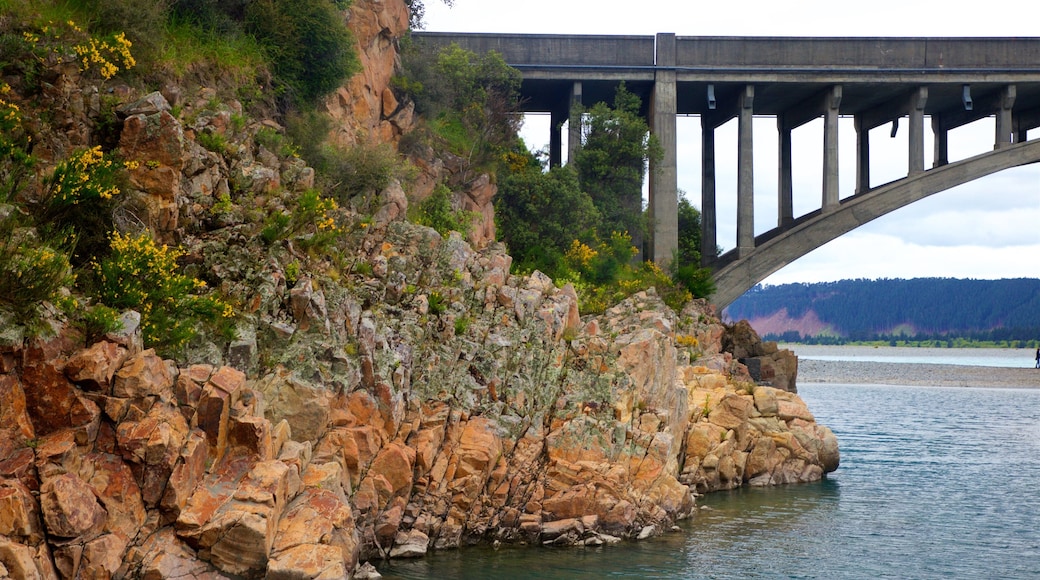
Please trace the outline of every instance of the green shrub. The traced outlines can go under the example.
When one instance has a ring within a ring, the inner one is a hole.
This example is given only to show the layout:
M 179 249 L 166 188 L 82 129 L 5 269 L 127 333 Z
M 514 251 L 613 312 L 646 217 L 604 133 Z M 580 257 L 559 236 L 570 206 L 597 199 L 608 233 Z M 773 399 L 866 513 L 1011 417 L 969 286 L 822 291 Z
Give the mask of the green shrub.
M 228 150 L 228 142 L 224 135 L 220 133 L 207 131 L 204 131 L 197 134 L 196 139 L 201 146 L 210 151 L 224 156 Z
M 407 179 L 410 175 L 409 167 L 388 144 L 370 144 L 360 143 L 345 149 L 329 146 L 325 148 L 321 161 L 322 175 L 327 187 L 340 203 L 344 205 L 349 204 L 362 213 L 372 213 L 379 193 L 386 189 L 394 179 Z
M 359 70 L 360 66 L 354 47 L 353 35 L 346 26 L 344 14 L 329 0 L 255 0 L 245 5 L 245 27 L 264 47 L 277 82 L 294 102 L 311 102 L 334 90 L 345 80 Z
M 76 326 L 83 332 L 86 343 L 90 344 L 108 333 L 120 330 L 122 326 L 119 311 L 99 303 L 83 310 L 75 321 Z
M 421 202 L 416 209 L 414 205 L 409 207 L 410 218 L 416 223 L 433 228 L 442 236 L 446 236 L 452 231 L 460 232 L 464 236 L 468 234 L 472 225 L 473 213 L 467 211 L 454 209 L 451 200 L 451 191 L 443 184 L 438 184 L 430 196 Z
M 333 199 L 324 196 L 317 189 L 309 189 L 298 196 L 286 210 L 269 215 L 260 233 L 262 239 L 269 244 L 281 239 L 301 236 L 302 247 L 320 247 L 332 242 L 343 231 L 336 223 L 337 202 Z
M 144 342 L 163 351 L 176 351 L 188 343 L 198 332 L 200 323 L 210 324 L 227 337 L 232 333 L 231 320 L 235 313 L 232 305 L 211 293 L 204 293 L 206 286 L 203 281 L 177 273 L 179 268 L 176 262 L 181 253 L 178 249 L 158 245 L 148 233 L 134 236 L 114 232 L 111 237 L 111 253 L 94 264 L 97 281 L 98 298 L 106 305 L 122 309 L 134 309 L 141 313 Z
M 21 190 L 23 182 L 30 176 L 30 172 L 37 161 L 31 154 L 31 139 L 24 128 L 20 108 L 14 103 L 9 101 L 11 89 L 8 84 L 0 82 L 0 204 L 12 200 L 17 192 Z
M 444 313 L 447 308 L 447 302 L 444 296 L 439 291 L 434 291 L 429 294 L 428 300 L 429 312 L 436 316 Z
M 121 162 L 114 155 L 103 153 L 100 146 L 75 152 L 66 159 L 58 163 L 49 178 L 45 180 L 44 196 L 27 204 L 27 210 L 37 227 L 45 237 L 55 238 L 70 236 L 74 238 L 72 260 L 75 265 L 82 266 L 92 257 L 104 253 L 107 248 L 107 234 L 112 228 L 113 213 L 123 200 L 121 192 L 125 185 L 127 168 L 136 167 L 136 162 Z
M 72 286 L 75 280 L 67 252 L 58 244 L 49 244 L 38 239 L 32 230 L 18 227 L 16 216 L 9 214 L 0 221 L 0 307 L 11 312 L 15 323 L 29 328 L 31 334 L 35 334 L 44 302 L 57 303 L 61 297 L 63 290 Z
M 432 121 L 426 129 L 431 139 L 463 160 L 464 164 L 460 179 L 464 182 L 471 170 L 488 171 L 497 161 L 500 154 L 512 146 L 522 118 L 516 114 L 521 78 L 519 71 L 508 66 L 500 54 L 493 52 L 480 55 L 453 45 L 434 52 L 422 42 L 405 42 L 402 47 L 402 73 L 392 81 L 397 92 L 415 103 L 416 111 Z

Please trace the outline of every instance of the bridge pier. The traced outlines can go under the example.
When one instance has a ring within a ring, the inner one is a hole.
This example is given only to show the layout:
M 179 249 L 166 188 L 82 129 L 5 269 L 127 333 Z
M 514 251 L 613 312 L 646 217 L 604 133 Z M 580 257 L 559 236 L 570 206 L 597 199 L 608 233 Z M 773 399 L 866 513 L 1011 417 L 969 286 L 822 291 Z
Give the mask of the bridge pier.
M 583 103 L 582 96 L 582 81 L 575 81 L 572 86 L 571 96 L 568 111 L 569 121 L 568 126 L 569 130 L 568 141 L 568 153 L 567 160 L 568 164 L 575 162 L 577 152 L 580 148 L 582 133 L 582 125 L 581 112 Z
M 675 61 L 676 57 L 675 33 L 661 33 L 656 36 L 656 59 L 659 68 L 656 69 L 650 107 L 650 130 L 661 146 L 662 157 L 651 164 L 649 175 L 649 209 L 651 228 L 651 258 L 658 265 L 667 265 L 674 259 L 678 248 L 678 230 L 677 207 L 678 188 L 677 181 L 677 149 L 676 126 L 677 103 Z
M 707 117 L 701 116 L 702 130 L 702 165 L 701 218 L 701 265 L 705 267 L 710 266 L 716 257 L 717 241 L 715 159 L 715 148 L 714 131 L 717 126 L 711 126 L 707 121 Z
M 754 249 L 754 183 L 753 160 L 753 134 L 752 125 L 753 119 L 754 85 L 746 85 L 739 96 L 738 142 L 737 215 L 737 248 L 738 256 L 743 256 L 751 253 Z
M 1017 92 L 1015 85 L 1008 85 L 1003 88 L 999 96 L 999 109 L 996 114 L 995 139 L 994 149 L 999 149 L 1010 145 L 1015 142 L 1015 134 L 1012 129 L 1013 125 L 1012 112 Z

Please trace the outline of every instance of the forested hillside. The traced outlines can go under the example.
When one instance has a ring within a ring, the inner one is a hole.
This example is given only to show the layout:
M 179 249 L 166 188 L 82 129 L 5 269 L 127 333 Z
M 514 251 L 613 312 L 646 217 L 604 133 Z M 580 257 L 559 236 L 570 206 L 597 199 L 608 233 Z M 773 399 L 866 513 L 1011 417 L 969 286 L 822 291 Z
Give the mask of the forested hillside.
M 965 339 L 980 341 L 1028 341 L 1040 338 L 1040 279 L 973 280 L 936 278 L 915 279 L 851 280 L 822 283 L 757 286 L 727 308 L 725 318 L 732 320 L 748 319 L 758 332 L 768 339 L 790 341 L 825 342 L 862 341 L 866 340 L 913 341 Z

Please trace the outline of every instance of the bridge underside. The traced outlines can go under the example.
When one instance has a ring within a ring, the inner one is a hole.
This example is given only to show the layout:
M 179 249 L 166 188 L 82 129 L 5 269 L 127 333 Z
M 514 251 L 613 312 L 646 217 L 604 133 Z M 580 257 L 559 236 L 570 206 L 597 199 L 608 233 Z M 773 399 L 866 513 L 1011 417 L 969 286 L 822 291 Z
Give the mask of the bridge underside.
M 736 249 L 725 254 L 715 261 L 717 290 L 713 300 L 720 308 L 727 306 L 755 285 L 798 258 L 870 221 L 929 196 L 1003 170 L 1040 161 L 1040 139 L 1025 143 L 1017 144 L 928 171 L 843 199 L 835 210 L 825 213 L 820 210 L 802 216 L 785 226 L 779 226 L 755 238 L 755 251 L 742 257 Z
M 476 52 L 495 50 L 523 73 L 524 111 L 551 112 L 550 160 L 555 165 L 563 162 L 561 125 L 569 120 L 569 154 L 580 144 L 581 118 L 570 118 L 575 105 L 610 101 L 619 82 L 643 99 L 646 117 L 665 154 L 650 171 L 650 212 L 655 224 L 650 258 L 660 264 L 670 263 L 678 244 L 676 116 L 699 115 L 702 129 L 701 197 L 703 265 L 714 268 L 719 289 L 714 302 L 724 306 L 783 265 L 870 220 L 928 195 L 1006 168 L 1036 161 L 1035 147 L 1023 145 L 1028 130 L 1040 127 L 1040 38 L 820 38 L 629 36 L 582 36 L 425 33 L 417 36 L 438 46 L 453 42 Z M 754 139 L 752 117 L 775 116 L 779 138 L 777 228 L 754 236 Z M 823 174 L 819 210 L 802 217 L 793 216 L 792 131 L 808 122 L 823 118 Z M 893 133 L 903 126 L 908 135 L 908 176 L 890 185 L 870 188 L 870 130 L 891 122 Z M 993 150 L 1007 154 L 984 155 L 951 165 L 947 151 L 948 131 L 984 118 L 994 119 Z M 737 191 L 717 192 L 715 175 L 715 130 L 734 118 L 738 126 Z M 838 189 L 838 117 L 853 117 L 856 134 L 855 195 L 840 201 Z M 737 197 L 737 248 L 717 260 L 717 197 L 720 193 Z M 932 168 L 925 168 L 925 117 L 929 117 L 934 145 Z

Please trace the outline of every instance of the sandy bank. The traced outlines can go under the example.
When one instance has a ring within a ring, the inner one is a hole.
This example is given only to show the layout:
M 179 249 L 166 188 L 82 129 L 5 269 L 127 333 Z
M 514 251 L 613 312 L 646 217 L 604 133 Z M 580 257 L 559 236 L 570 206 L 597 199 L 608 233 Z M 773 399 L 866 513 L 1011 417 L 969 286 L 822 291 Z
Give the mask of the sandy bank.
M 895 363 L 856 361 L 830 361 L 801 359 L 799 363 L 798 384 L 819 383 L 869 384 L 981 387 L 1040 388 L 1040 369 L 1024 368 L 1007 368 L 909 363 Z

